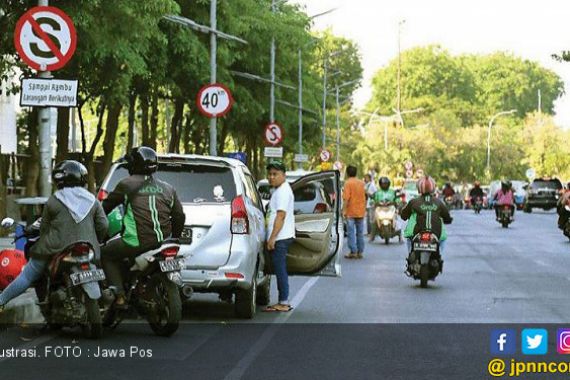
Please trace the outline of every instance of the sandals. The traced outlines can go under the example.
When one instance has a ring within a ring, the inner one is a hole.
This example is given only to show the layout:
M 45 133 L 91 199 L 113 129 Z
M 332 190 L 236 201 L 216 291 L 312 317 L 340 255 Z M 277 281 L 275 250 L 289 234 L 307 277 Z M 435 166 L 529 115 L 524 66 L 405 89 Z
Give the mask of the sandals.
M 294 309 L 293 308 L 291 305 L 283 304 L 278 304 L 280 303 L 277 304 L 268 306 L 262 311 L 267 312 L 288 312 Z

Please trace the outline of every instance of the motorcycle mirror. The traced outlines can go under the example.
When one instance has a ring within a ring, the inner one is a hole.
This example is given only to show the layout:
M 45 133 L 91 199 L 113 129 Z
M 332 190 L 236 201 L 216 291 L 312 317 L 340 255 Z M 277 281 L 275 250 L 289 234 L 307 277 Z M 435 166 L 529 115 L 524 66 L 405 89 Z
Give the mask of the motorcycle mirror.
M 3 228 L 10 228 L 15 223 L 14 219 L 7 217 L 2 220 L 1 223 L 0 223 Z

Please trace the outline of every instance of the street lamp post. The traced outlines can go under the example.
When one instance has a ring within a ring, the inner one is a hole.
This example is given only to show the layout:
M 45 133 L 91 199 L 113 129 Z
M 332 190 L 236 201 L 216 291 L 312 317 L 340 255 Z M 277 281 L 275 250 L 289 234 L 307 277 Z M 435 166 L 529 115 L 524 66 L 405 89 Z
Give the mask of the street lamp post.
M 491 129 L 496 118 L 500 116 L 515 113 L 516 111 L 517 110 L 513 109 L 508 111 L 503 111 L 496 114 L 490 119 L 488 126 L 487 147 L 487 162 L 486 169 L 487 173 L 490 173 L 490 145 L 491 133 Z

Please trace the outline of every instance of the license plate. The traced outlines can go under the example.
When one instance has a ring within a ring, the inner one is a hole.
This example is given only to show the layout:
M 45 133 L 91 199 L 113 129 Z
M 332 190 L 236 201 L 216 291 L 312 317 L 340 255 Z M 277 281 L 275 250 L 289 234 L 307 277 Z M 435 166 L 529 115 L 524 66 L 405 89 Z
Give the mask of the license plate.
M 423 251 L 437 252 L 437 244 L 429 243 L 423 243 L 418 242 L 414 243 L 414 250 Z
M 105 279 L 105 275 L 103 269 L 96 269 L 98 270 L 93 270 L 78 272 L 70 274 L 70 277 L 73 285 L 77 285 L 86 283 L 93 282 L 101 281 Z
M 181 236 L 179 240 L 181 244 L 191 244 L 192 240 L 192 229 L 189 227 L 184 227 L 183 232 L 182 230 Z
M 162 272 L 169 272 L 182 270 L 184 267 L 184 259 L 173 259 L 169 260 L 159 261 L 160 268 Z

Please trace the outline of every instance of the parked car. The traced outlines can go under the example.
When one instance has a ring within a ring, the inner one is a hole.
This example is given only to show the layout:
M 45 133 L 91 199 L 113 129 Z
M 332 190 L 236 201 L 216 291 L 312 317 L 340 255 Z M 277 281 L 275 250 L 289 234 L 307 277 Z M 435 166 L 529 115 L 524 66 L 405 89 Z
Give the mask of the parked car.
M 221 299 L 234 301 L 236 316 L 243 318 L 253 318 L 257 305 L 267 305 L 270 300 L 270 275 L 272 271 L 264 249 L 265 241 L 265 214 L 262 200 L 249 169 L 240 161 L 228 158 L 193 155 L 159 155 L 159 168 L 155 176 L 173 185 L 183 205 L 186 218 L 180 251 L 185 257 L 185 267 L 182 271 L 183 293 L 190 295 L 192 291 L 206 293 L 218 293 Z M 341 275 L 337 257 L 343 241 L 337 237 L 343 226 L 338 227 L 338 206 L 335 201 L 324 213 L 302 213 L 295 217 L 298 237 L 292 246 L 288 260 L 291 264 L 291 274 L 315 274 L 322 270 L 324 274 Z M 129 175 L 123 162 L 117 162 L 112 166 L 101 187 L 98 198 L 102 199 L 113 190 L 119 181 Z M 329 182 L 338 193 L 338 172 L 325 172 L 302 178 L 292 185 L 294 192 L 298 192 L 307 186 L 314 186 L 315 182 Z M 326 244 L 326 250 L 319 244 Z
M 546 177 L 542 178 L 537 178 L 533 180 L 531 184 L 527 186 L 527 190 L 523 210 L 528 213 L 532 212 L 532 208 L 541 208 L 545 210 L 549 210 L 556 207 L 559 197 L 559 193 L 563 186 L 559 179 Z

